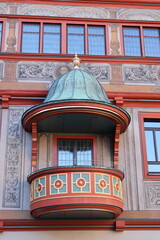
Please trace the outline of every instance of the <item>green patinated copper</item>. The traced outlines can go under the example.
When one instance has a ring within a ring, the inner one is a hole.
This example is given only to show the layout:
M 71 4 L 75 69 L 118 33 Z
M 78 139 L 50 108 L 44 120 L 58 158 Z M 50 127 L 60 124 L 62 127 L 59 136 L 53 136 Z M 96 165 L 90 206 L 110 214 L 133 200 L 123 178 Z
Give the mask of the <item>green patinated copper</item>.
M 49 92 L 44 102 L 47 103 L 54 101 L 69 100 L 89 100 L 107 103 L 110 103 L 109 99 L 108 99 L 104 90 L 100 83 L 92 76 L 86 72 L 82 70 L 78 69 L 74 69 L 59 77 L 51 86 Z

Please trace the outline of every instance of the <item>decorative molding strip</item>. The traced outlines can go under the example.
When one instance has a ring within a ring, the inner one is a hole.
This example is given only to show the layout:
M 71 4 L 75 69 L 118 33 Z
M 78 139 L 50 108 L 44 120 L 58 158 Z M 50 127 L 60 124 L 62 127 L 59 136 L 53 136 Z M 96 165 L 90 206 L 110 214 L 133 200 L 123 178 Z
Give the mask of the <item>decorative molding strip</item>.
M 160 223 L 159 219 L 139 219 L 141 220 L 133 219 L 125 219 L 109 220 L 105 221 L 101 220 L 100 221 L 94 220 L 89 221 L 81 220 L 74 219 L 69 221 L 67 220 L 57 220 L 59 219 L 53 220 L 41 220 L 35 219 L 37 220 L 30 220 L 14 219 L 12 220 L 4 220 L 2 221 L 3 225 L 3 231 L 22 231 L 22 229 L 25 231 L 38 231 L 43 229 L 43 231 L 45 230 L 49 231 L 74 230 L 113 230 L 118 231 L 129 230 L 134 231 L 141 230 L 145 231 L 146 230 L 160 230 Z
M 14 208 L 19 208 L 20 206 L 20 195 L 21 185 L 20 181 L 21 177 L 21 171 L 22 151 L 22 133 L 21 120 L 21 116 L 23 112 L 22 108 L 16 109 L 9 109 L 8 128 L 7 140 L 6 159 L 6 165 L 4 186 L 3 195 L 3 207 Z

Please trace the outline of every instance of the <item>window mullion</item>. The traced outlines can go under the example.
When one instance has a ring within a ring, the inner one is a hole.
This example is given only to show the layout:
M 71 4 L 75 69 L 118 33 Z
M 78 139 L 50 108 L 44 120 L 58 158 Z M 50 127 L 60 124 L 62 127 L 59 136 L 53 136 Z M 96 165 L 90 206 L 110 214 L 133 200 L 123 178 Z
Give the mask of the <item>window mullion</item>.
M 73 149 L 73 165 L 76 166 L 77 166 L 77 142 L 75 139 Z
M 89 50 L 88 46 L 89 42 L 88 37 L 88 27 L 86 23 L 85 25 L 85 29 L 84 36 L 85 34 L 84 39 L 84 47 L 85 55 L 86 53 L 88 56 L 89 52 L 88 48 Z
M 145 56 L 145 50 L 144 43 L 144 39 L 143 28 L 144 27 L 140 26 L 140 36 L 141 48 L 141 52 L 142 56 Z
M 39 42 L 40 40 L 39 45 L 39 52 L 42 53 L 43 53 L 43 41 L 44 33 L 43 29 L 44 31 L 43 24 L 41 21 L 40 26 L 40 34 L 39 38 L 40 36 Z
M 155 157 L 157 163 L 158 161 L 158 153 L 156 139 L 156 132 L 157 131 L 153 130 L 153 138 L 155 149 Z
M 66 54 L 67 39 L 67 31 L 66 27 L 67 29 L 67 24 L 66 23 L 62 23 L 61 28 L 61 52 L 62 54 Z

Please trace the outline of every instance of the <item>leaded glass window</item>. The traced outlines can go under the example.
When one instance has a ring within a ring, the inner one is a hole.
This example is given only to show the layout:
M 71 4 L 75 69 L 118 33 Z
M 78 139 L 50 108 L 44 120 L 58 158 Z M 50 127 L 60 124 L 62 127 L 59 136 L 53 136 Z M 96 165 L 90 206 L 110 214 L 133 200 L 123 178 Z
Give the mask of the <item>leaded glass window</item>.
M 158 28 L 144 28 L 143 31 L 144 37 L 144 41 L 145 55 L 148 56 L 156 57 L 160 57 L 160 29 Z
M 60 35 L 60 31 L 61 29 L 60 24 L 44 24 L 43 29 L 43 53 L 60 53 L 60 40 L 61 36 Z
M 79 54 L 83 54 L 85 53 L 84 42 L 84 26 L 78 25 L 68 25 L 67 30 L 68 35 L 67 44 L 68 48 L 67 46 L 68 52 L 69 54 L 73 54 L 77 53 Z
M 88 49 L 89 49 L 88 51 L 90 55 L 105 55 L 105 28 L 102 26 L 88 26 Z
M 127 56 L 141 56 L 141 50 L 140 35 L 140 31 L 139 27 L 125 27 L 123 28 L 124 44 L 124 54 Z
M 22 42 L 21 51 L 25 53 L 37 53 L 39 52 L 39 48 L 40 32 L 40 24 L 38 23 L 25 23 L 23 24 L 22 35 Z
M 57 148 L 58 154 L 58 166 L 82 166 L 86 165 L 90 166 L 93 165 L 93 143 L 91 139 L 58 139 L 58 150 Z

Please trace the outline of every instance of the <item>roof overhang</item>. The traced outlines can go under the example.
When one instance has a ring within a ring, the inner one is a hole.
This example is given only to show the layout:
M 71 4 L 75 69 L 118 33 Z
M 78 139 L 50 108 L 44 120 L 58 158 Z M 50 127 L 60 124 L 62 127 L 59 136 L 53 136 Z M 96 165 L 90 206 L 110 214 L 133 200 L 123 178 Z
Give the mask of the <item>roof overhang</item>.
M 29 109 L 23 114 L 22 119 L 22 125 L 26 131 L 32 131 L 32 123 L 37 123 L 38 131 L 43 132 L 57 132 L 66 133 L 70 132 L 70 133 L 74 132 L 89 133 L 101 133 L 112 132 L 116 124 L 119 124 L 121 133 L 125 131 L 128 126 L 130 121 L 130 117 L 128 113 L 123 109 L 108 103 L 99 103 L 92 101 L 75 101 L 65 101 L 44 103 L 33 107 Z

